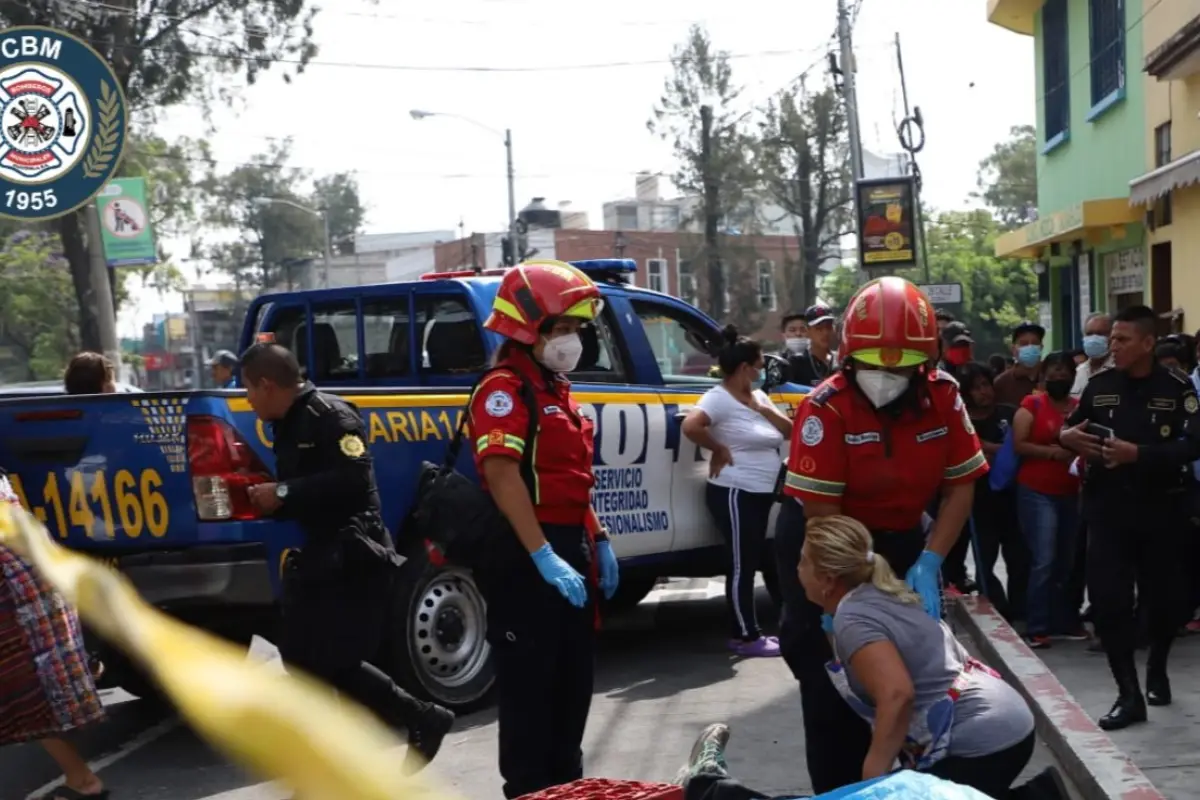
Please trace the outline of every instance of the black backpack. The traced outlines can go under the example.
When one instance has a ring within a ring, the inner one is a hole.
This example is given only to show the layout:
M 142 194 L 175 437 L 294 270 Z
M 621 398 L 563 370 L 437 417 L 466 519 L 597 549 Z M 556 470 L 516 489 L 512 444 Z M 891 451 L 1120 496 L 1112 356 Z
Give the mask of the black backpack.
M 472 387 L 457 428 L 442 463 L 422 462 L 414 508 L 410 520 L 417 537 L 451 563 L 477 571 L 488 564 L 502 536 L 515 537 L 514 533 L 489 493 L 484 491 L 477 482 L 461 474 L 455 467 L 466 433 L 471 401 L 483 380 L 498 368 L 484 372 Z M 528 413 L 527 446 L 520 461 L 520 472 L 534 498 L 533 445 L 539 423 L 537 404 L 532 384 L 517 371 L 511 370 L 522 380 L 521 399 Z

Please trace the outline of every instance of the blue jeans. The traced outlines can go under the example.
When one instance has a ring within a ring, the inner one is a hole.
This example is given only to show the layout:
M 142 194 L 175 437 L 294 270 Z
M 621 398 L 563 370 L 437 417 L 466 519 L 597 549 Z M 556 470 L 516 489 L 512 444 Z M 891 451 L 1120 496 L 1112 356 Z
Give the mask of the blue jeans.
M 1030 569 L 1026 608 L 1028 636 L 1038 636 L 1075 632 L 1080 626 L 1079 609 L 1071 607 L 1068 588 L 1074 557 L 1074 545 L 1079 523 L 1078 494 L 1046 495 L 1022 485 L 1017 485 L 1017 507 L 1019 524 L 1030 554 Z

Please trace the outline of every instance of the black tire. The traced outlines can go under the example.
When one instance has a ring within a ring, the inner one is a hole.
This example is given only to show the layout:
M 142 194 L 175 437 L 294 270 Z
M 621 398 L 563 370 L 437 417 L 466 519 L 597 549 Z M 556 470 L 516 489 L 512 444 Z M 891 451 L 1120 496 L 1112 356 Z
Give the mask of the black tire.
M 615 612 L 627 611 L 637 606 L 654 588 L 657 584 L 658 579 L 656 576 L 622 575 L 617 589 L 612 598 L 604 600 L 602 607 L 604 611 Z
M 469 571 L 458 567 L 435 567 L 418 551 L 401 568 L 393 598 L 392 635 L 388 654 L 393 678 L 410 692 L 462 714 L 487 705 L 496 682 L 491 648 L 486 638 L 486 604 Z

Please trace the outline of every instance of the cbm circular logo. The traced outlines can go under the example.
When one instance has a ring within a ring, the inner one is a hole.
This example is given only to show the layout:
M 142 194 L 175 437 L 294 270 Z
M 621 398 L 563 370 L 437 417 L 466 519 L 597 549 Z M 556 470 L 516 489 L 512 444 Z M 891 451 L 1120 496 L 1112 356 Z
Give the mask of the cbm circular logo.
M 40 221 L 68 214 L 90 201 L 109 182 L 120 162 L 127 130 L 127 108 L 123 92 L 110 65 L 93 48 L 72 36 L 47 27 L 13 27 L 0 32 L 0 217 Z

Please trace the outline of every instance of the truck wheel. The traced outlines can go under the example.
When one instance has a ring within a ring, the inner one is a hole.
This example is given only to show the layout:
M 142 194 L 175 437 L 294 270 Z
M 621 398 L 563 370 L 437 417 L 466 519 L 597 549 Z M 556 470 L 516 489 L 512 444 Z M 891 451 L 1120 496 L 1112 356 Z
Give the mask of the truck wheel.
M 653 590 L 657 583 L 657 577 L 632 575 L 633 576 L 622 576 L 617 589 L 612 598 L 603 601 L 603 609 L 608 611 L 615 612 L 627 611 L 635 607 Z
M 395 679 L 411 691 L 459 713 L 464 713 L 485 705 L 495 682 L 491 648 L 486 638 L 486 602 L 468 570 L 452 566 L 436 567 L 421 553 L 407 560 L 401 569 L 393 605 L 396 633 L 391 645 L 391 660 Z

